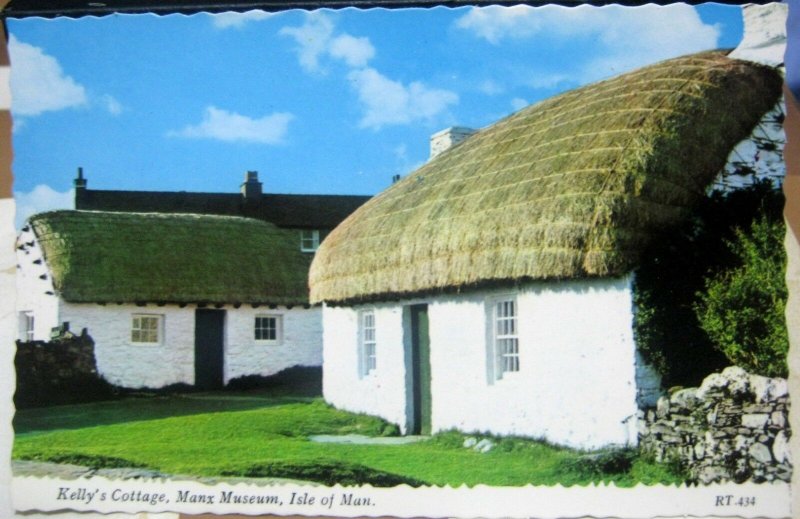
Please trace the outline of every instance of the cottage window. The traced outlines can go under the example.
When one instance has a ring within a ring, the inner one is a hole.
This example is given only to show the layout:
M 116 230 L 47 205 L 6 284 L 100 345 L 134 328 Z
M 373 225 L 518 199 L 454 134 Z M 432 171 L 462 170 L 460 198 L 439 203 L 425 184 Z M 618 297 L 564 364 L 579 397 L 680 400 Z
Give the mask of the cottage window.
M 25 311 L 20 313 L 20 329 L 21 335 L 20 339 L 24 341 L 33 341 L 35 333 L 35 326 L 34 313 L 31 311 Z
M 301 252 L 314 252 L 318 249 L 320 242 L 320 230 L 300 230 L 301 246 Z
M 375 315 L 373 310 L 367 310 L 360 313 L 360 338 L 361 360 L 361 376 L 365 376 L 377 368 L 376 349 L 376 338 Z
M 255 324 L 254 333 L 256 341 L 267 343 L 274 343 L 276 344 L 280 342 L 282 330 L 282 321 L 281 316 L 275 315 L 264 315 L 255 317 Z
M 499 379 L 506 373 L 516 372 L 520 371 L 519 342 L 517 324 L 517 306 L 515 298 L 495 300 L 493 313 L 494 329 L 493 334 L 497 367 L 496 372 Z
M 135 343 L 152 344 L 156 344 L 160 342 L 161 330 L 162 316 L 158 315 L 134 315 L 132 319 L 131 341 Z

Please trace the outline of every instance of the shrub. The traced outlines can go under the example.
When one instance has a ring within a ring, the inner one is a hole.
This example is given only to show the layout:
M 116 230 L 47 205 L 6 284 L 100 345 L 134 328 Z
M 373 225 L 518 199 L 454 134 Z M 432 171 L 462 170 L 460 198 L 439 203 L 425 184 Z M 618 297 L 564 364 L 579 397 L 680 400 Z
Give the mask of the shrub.
M 634 300 L 636 311 L 634 321 L 637 345 L 644 358 L 662 375 L 664 387 L 679 385 L 689 387 L 698 385 L 705 376 L 731 364 L 700 325 L 695 309 L 698 292 L 705 290 L 705 284 L 710 272 L 721 272 L 736 266 L 739 262 L 727 243 L 735 238 L 736 228 L 747 228 L 762 214 L 770 220 L 780 220 L 783 208 L 783 194 L 769 181 L 758 181 L 751 185 L 734 191 L 715 191 L 700 204 L 691 220 L 679 227 L 666 230 L 654 238 L 650 247 L 644 254 L 635 275 Z
M 739 261 L 739 265 L 706 279 L 704 292 L 698 292 L 699 301 L 694 306 L 701 326 L 716 346 L 732 363 L 752 372 L 767 376 L 787 376 L 786 356 L 788 349 L 788 338 L 785 320 L 785 307 L 787 295 L 785 280 L 785 267 L 786 257 L 783 243 L 785 227 L 781 220 L 770 221 L 764 216 L 755 221 L 748 231 L 737 230 L 735 239 L 727 243 L 730 249 Z

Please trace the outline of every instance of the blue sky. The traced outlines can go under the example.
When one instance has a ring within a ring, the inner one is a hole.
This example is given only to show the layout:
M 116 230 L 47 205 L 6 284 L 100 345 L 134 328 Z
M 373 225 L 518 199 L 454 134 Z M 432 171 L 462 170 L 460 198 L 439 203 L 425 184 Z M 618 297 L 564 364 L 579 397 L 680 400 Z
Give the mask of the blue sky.
M 673 56 L 719 47 L 735 47 L 742 36 L 740 7 L 709 4 L 693 7 L 679 4 L 670 6 L 543 7 L 314 11 L 181 16 L 118 15 L 101 18 L 9 20 L 14 128 L 15 191 L 20 217 L 48 208 L 69 207 L 71 182 L 78 166 L 84 167 L 90 188 L 235 192 L 246 170 L 258 170 L 266 192 L 375 194 L 389 185 L 392 175 L 408 173 L 427 160 L 429 135 L 449 126 L 483 127 L 529 104 L 575 87 Z

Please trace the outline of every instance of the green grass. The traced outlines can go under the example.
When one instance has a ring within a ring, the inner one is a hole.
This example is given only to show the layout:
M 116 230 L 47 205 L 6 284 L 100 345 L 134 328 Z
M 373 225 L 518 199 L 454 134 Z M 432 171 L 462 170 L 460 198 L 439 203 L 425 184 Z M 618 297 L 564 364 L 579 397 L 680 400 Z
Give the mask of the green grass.
M 619 485 L 677 483 L 683 479 L 665 466 L 647 462 L 633 453 L 611 454 L 611 459 L 622 458 L 622 464 L 606 463 L 603 454 L 591 455 L 530 440 L 514 438 L 495 438 L 496 448 L 484 454 L 462 447 L 464 435 L 454 432 L 438 434 L 428 441 L 401 445 L 365 445 L 313 443 L 306 438 L 314 434 L 362 434 L 376 437 L 394 432 L 394 427 L 377 418 L 338 411 L 318 399 L 268 396 L 265 392 L 243 392 L 125 399 L 120 401 L 18 411 L 13 458 L 99 466 L 142 466 L 165 473 L 204 476 L 290 477 L 326 483 L 392 485 L 400 484 L 469 485 L 581 484 L 610 480 Z

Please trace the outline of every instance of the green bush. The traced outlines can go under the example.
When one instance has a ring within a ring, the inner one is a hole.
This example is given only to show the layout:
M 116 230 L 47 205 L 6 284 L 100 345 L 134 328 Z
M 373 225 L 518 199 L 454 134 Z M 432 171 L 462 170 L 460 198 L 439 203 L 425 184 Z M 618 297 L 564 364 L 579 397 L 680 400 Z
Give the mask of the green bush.
M 695 309 L 697 293 L 705 290 L 705 284 L 709 274 L 726 271 L 737 266 L 740 262 L 727 244 L 736 238 L 736 228 L 747 228 L 762 215 L 772 221 L 781 220 L 784 201 L 781 190 L 769 181 L 757 181 L 752 185 L 732 191 L 714 191 L 696 208 L 692 218 L 679 227 L 665 230 L 653 239 L 650 247 L 643 255 L 634 279 L 635 329 L 637 346 L 647 362 L 654 366 L 662 376 L 664 387 L 679 385 L 689 387 L 698 385 L 704 377 L 727 366 L 730 362 L 714 343 L 700 325 Z
M 785 280 L 785 269 L 786 257 L 783 244 L 785 227 L 781 220 L 770 221 L 764 216 L 755 221 L 748 231 L 737 230 L 735 239 L 727 243 L 730 249 L 739 261 L 739 265 L 706 279 L 704 291 L 698 293 L 699 300 L 694 307 L 701 326 L 716 346 L 734 364 L 755 373 L 767 376 L 787 376 L 787 364 L 788 338 L 785 320 L 785 307 L 787 295 Z

